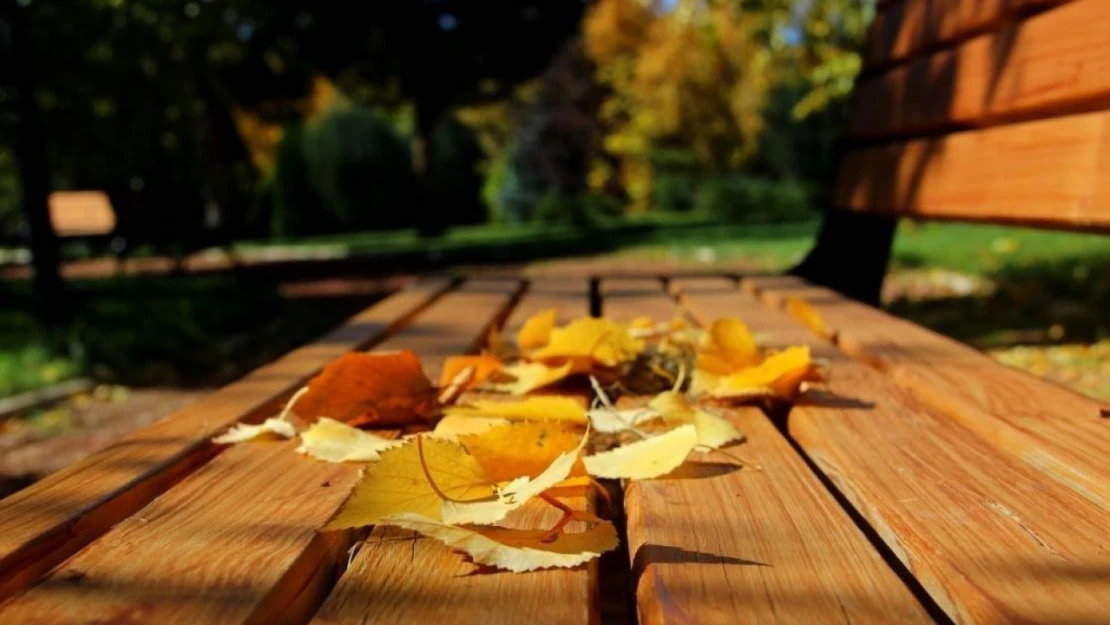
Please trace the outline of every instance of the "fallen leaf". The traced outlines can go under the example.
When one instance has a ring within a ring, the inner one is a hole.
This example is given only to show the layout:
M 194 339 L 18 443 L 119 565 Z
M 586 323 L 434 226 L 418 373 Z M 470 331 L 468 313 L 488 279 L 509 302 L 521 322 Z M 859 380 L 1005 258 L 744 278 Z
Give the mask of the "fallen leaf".
M 509 481 L 521 476 L 534 477 L 543 472 L 557 457 L 580 447 L 583 436 L 581 431 L 556 422 L 527 421 L 494 427 L 479 433 L 460 436 L 459 441 L 492 479 L 499 481 Z
M 615 527 L 611 523 L 599 519 L 586 531 L 575 533 L 559 533 L 554 540 L 544 541 L 547 533 L 543 530 L 526 530 L 497 527 L 482 527 L 449 525 L 417 514 L 400 514 L 383 519 L 381 524 L 405 528 L 437 540 L 454 549 L 464 552 L 476 563 L 516 572 L 522 572 L 555 567 L 563 568 L 576 566 L 594 559 L 618 546 L 619 540 Z
M 449 414 L 438 422 L 431 436 L 451 440 L 457 440 L 460 435 L 480 433 L 494 426 L 507 424 L 511 422 L 502 418 L 491 418 L 476 416 L 466 416 Z
M 296 430 L 294 425 L 282 417 L 272 417 L 259 424 L 246 424 L 242 423 L 232 426 L 227 432 L 212 439 L 213 443 L 222 444 L 238 443 L 268 435 L 274 435 L 286 438 L 291 438 L 296 435 Z
M 816 364 L 811 360 L 809 348 L 805 346 L 789 348 L 769 357 L 757 366 L 745 369 L 729 375 L 718 377 L 710 383 L 702 382 L 698 384 L 709 396 L 719 398 L 734 398 L 772 397 L 789 400 L 796 396 L 802 382 L 820 380 L 820 374 Z
M 788 313 L 812 331 L 823 337 L 828 338 L 833 337 L 834 333 L 814 307 L 806 301 L 796 296 L 787 296 L 785 308 Z
M 697 434 L 697 445 L 716 449 L 730 442 L 743 439 L 743 435 L 729 420 L 694 406 L 686 396 L 676 391 L 668 391 L 659 394 L 650 401 L 649 407 L 661 414 L 664 420 L 671 424 L 693 424 Z
M 603 433 L 617 433 L 634 429 L 638 425 L 660 418 L 659 412 L 651 408 L 644 407 L 629 409 L 618 409 L 602 406 L 590 410 L 587 414 L 592 428 Z
M 495 484 L 478 463 L 459 443 L 425 436 L 418 445 L 416 440 L 406 440 L 404 445 L 381 452 L 381 460 L 367 466 L 344 505 L 328 523 L 326 529 L 332 530 L 373 525 L 384 517 L 396 514 L 411 513 L 442 520 L 444 498 L 441 493 L 451 500 L 462 501 L 495 500 L 497 496 Z M 423 447 L 423 464 L 419 446 Z
M 514 379 L 510 382 L 495 382 L 485 385 L 490 389 L 509 393 L 513 395 L 524 395 L 531 391 L 548 386 L 560 381 L 575 372 L 573 363 L 567 362 L 560 366 L 549 366 L 542 363 L 524 363 L 502 367 L 501 372 Z
M 362 462 L 379 460 L 381 451 L 403 445 L 403 441 L 388 439 L 366 432 L 332 419 L 324 417 L 320 419 L 309 428 L 300 434 L 301 444 L 296 451 L 324 461 L 336 463 L 347 462 Z
M 320 374 L 309 382 L 308 391 L 293 407 L 295 413 L 310 421 L 324 416 L 355 425 L 399 426 L 419 421 L 435 408 L 435 389 L 422 371 L 418 355 L 408 350 L 388 353 L 348 353 L 327 365 Z
M 441 373 L 439 386 L 443 388 L 449 386 L 461 372 L 468 368 L 473 367 L 474 371 L 463 386 L 463 390 L 471 388 L 483 382 L 502 367 L 501 359 L 489 354 L 473 355 L 451 356 L 445 360 Z
M 446 408 L 444 413 L 455 416 L 480 417 L 496 417 L 516 421 L 526 420 L 537 421 L 556 421 L 582 425 L 587 424 L 586 412 L 581 402 L 571 397 L 551 396 L 534 396 L 515 401 L 475 400 L 467 403 Z
M 586 456 L 583 460 L 587 472 L 596 477 L 619 479 L 647 479 L 666 474 L 682 464 L 690 452 L 697 444 L 697 431 L 694 425 L 684 425 L 663 434 L 591 456 Z
M 555 424 L 522 423 L 504 426 L 467 438 L 473 447 L 468 447 L 482 466 L 507 479 L 511 476 L 520 476 L 498 489 L 498 498 L 493 501 L 459 502 L 444 502 L 443 507 L 443 521 L 453 523 L 491 523 L 501 520 L 510 512 L 522 506 L 530 499 L 553 487 L 560 486 L 577 470 L 577 475 L 585 475 L 579 459 L 589 435 L 567 432 L 573 436 L 552 435 L 549 430 L 534 430 L 535 426 L 551 427 Z M 523 461 L 524 451 L 551 460 L 536 470 L 535 461 Z M 510 466 L 530 472 L 526 475 L 505 469 Z M 523 446 L 518 451 L 511 448 L 518 444 Z M 536 440 L 544 443 L 536 446 Z
M 530 359 L 543 361 L 564 360 L 593 363 L 606 367 L 613 367 L 632 360 L 645 348 L 643 342 L 631 336 L 625 327 L 608 319 L 587 317 L 578 319 L 563 327 L 552 329 L 547 345 L 530 353 Z
M 529 317 L 522 326 L 517 335 L 517 345 L 520 350 L 531 350 L 540 348 L 547 344 L 552 330 L 555 326 L 557 318 L 557 309 L 551 308 Z
M 702 344 L 698 350 L 696 368 L 717 376 L 726 375 L 756 364 L 760 361 L 761 354 L 748 327 L 738 319 L 730 317 L 715 320 L 702 339 Z

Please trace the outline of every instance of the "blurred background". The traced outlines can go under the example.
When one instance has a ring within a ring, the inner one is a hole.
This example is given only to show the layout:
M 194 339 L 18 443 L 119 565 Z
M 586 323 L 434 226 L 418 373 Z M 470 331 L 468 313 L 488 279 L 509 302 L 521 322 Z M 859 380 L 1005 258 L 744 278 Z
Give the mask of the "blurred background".
M 14 489 L 310 339 L 397 287 L 406 274 L 450 268 L 581 274 L 603 265 L 639 270 L 782 271 L 810 247 L 836 170 L 838 138 L 861 62 L 857 52 L 875 11 L 873 0 L 412 0 L 391 3 L 281 2 L 266 0 L 0 0 L 0 403 L 0 476 Z M 1110 243 L 1104 237 L 991 226 L 904 223 L 900 229 L 884 302 L 891 310 L 1096 396 L 1110 397 L 1106 309 L 1110 299 Z M 36 236 L 50 222 L 59 239 Z

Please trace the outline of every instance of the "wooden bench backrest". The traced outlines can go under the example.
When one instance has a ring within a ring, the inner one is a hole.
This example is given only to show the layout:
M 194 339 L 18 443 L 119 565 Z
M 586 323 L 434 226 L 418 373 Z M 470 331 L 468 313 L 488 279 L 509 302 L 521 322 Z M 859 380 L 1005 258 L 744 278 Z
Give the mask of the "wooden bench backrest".
M 1105 32 L 1110 23 L 1110 3 L 1102 0 L 893 0 L 881 3 L 864 52 L 864 69 L 858 83 L 847 132 L 847 145 L 834 195 L 836 209 L 924 218 L 1025 224 L 1068 229 L 1110 230 L 1110 41 Z
M 110 234 L 116 228 L 116 216 L 108 197 L 103 191 L 64 191 L 51 193 L 48 198 L 51 223 L 57 235 L 62 237 L 100 235 Z

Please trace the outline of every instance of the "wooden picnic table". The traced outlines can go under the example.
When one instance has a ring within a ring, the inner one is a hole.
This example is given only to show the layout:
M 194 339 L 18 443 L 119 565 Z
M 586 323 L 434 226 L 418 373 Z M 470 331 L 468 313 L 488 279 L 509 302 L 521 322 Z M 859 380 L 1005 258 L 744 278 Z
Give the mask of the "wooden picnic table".
M 669 318 L 685 310 L 699 323 L 724 315 L 740 316 L 770 346 L 806 343 L 830 363 L 828 383 L 783 414 L 746 406 L 730 409 L 727 416 L 748 436 L 741 455 L 763 470 L 737 470 L 730 464 L 701 463 L 676 476 L 630 483 L 623 491 L 625 560 L 600 565 L 627 590 L 641 623 L 1004 623 L 1101 623 L 1110 615 L 1109 468 L 1101 450 L 1110 449 L 1110 434 L 1093 401 L 999 364 L 961 345 L 794 278 L 671 277 L 667 280 L 601 276 L 594 290 L 588 278 L 425 280 L 360 313 L 339 328 L 187 408 L 0 503 L 0 623 L 436 623 L 593 623 L 619 620 L 623 597 L 601 596 L 598 564 L 520 574 L 482 570 L 438 542 L 394 530 L 318 532 L 352 487 L 360 465 L 322 463 L 295 453 L 296 440 L 220 447 L 209 439 L 235 422 L 270 417 L 290 395 L 326 363 L 349 350 L 414 349 L 434 377 L 445 356 L 479 350 L 492 327 L 513 329 L 534 312 L 556 306 L 563 321 L 597 309 L 609 318 Z M 782 310 L 803 297 L 825 322 L 816 332 Z M 525 507 L 512 522 L 524 522 L 556 511 L 542 505 Z

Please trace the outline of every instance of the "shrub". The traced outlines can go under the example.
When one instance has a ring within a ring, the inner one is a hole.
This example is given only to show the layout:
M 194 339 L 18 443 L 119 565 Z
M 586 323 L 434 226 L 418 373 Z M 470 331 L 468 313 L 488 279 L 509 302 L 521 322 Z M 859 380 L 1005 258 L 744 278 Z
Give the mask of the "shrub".
M 732 220 L 758 222 L 778 222 L 802 220 L 811 216 L 818 196 L 813 188 L 801 182 L 793 180 L 776 181 L 768 179 L 735 174 L 711 178 L 700 186 L 694 196 L 694 210 L 699 213 Z
M 674 173 L 658 173 L 652 182 L 652 203 L 655 209 L 670 212 L 688 212 L 693 208 L 695 195 L 697 191 L 697 185 L 694 178 L 688 174 Z

